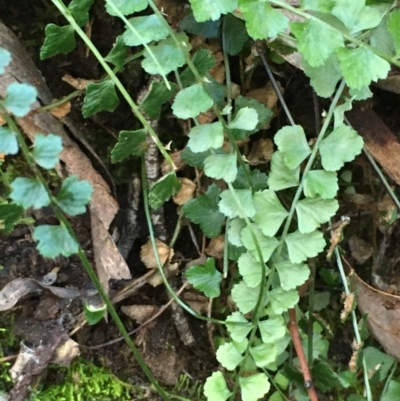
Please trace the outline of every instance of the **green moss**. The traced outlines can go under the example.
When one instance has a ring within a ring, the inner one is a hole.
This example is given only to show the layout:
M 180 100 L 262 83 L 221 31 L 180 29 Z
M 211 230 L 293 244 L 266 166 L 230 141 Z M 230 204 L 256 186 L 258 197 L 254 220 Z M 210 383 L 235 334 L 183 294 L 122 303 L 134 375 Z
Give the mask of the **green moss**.
M 114 375 L 104 368 L 100 368 L 85 360 L 81 359 L 76 359 L 68 369 L 58 368 L 48 368 L 50 369 L 65 370 L 65 377 L 62 384 L 58 384 L 48 385 L 44 384 L 39 391 L 31 397 L 31 401 L 89 401 L 93 400 L 100 401 L 128 401 L 134 399 L 140 399 L 144 389 L 123 382 Z
M 14 318 L 15 317 L 11 316 L 9 323 L 0 328 L 0 358 L 5 357 L 5 349 L 9 348 L 18 349 L 18 340 L 13 334 Z M 13 361 L 9 362 L 8 361 L 0 363 L 0 395 L 2 391 L 3 392 L 9 391 L 13 386 L 9 372 L 9 370 Z

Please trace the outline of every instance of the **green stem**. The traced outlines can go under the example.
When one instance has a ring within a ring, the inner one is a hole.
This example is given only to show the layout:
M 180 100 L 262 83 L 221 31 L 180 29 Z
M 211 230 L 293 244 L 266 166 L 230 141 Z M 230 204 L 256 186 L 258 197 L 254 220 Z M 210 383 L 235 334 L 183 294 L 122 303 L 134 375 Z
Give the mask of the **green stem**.
M 150 135 L 156 144 L 161 153 L 170 166 L 175 170 L 175 166 L 170 156 L 160 141 L 157 135 L 129 94 L 121 82 L 107 63 L 103 57 L 82 29 L 78 25 L 68 9 L 64 5 L 61 0 L 52 0 L 53 3 L 59 10 L 85 43 L 119 90 L 124 98 L 127 102 L 142 125 Z
M 326 26 L 337 31 L 341 35 L 348 41 L 360 47 L 366 48 L 374 53 L 383 59 L 396 66 L 400 68 L 400 61 L 393 60 L 393 56 L 390 56 L 371 46 L 361 40 L 354 37 L 340 30 L 334 26 L 327 23 L 319 18 L 298 9 L 281 0 L 268 0 L 269 2 L 278 6 L 282 8 L 290 11 L 308 20 L 313 20 Z
M 102 286 L 94 270 L 81 247 L 75 235 L 73 230 L 64 214 L 60 209 L 47 184 L 41 172 L 38 168 L 21 133 L 11 117 L 6 113 L 2 113 L 10 129 L 17 134 L 18 142 L 23 155 L 36 177 L 43 185 L 51 201 L 51 205 L 57 217 L 62 225 L 66 228 L 73 239 L 78 245 L 78 256 L 88 275 L 96 287 L 101 297 L 106 305 L 111 316 L 115 322 L 118 328 L 135 357 L 143 371 L 165 401 L 170 401 L 168 395 L 159 384 L 150 371 L 139 352 L 132 341 L 129 335 L 117 313 L 111 301 Z
M 318 153 L 321 142 L 324 137 L 329 126 L 335 109 L 338 102 L 345 86 L 344 80 L 342 80 L 336 92 L 333 100 L 330 107 L 325 120 L 318 137 L 314 145 L 312 152 L 304 169 L 301 181 L 292 202 L 288 217 L 285 224 L 278 249 L 278 256 L 281 252 L 290 227 L 291 222 L 293 218 L 295 212 L 295 208 L 300 197 L 302 193 L 304 184 L 304 180 L 308 172 L 312 167 L 315 159 Z

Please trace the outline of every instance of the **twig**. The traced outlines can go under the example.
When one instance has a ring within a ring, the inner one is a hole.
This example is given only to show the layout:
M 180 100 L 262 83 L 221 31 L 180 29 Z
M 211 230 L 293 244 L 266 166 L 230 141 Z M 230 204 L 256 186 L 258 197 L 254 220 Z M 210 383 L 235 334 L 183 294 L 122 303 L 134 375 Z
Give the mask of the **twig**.
M 305 384 L 305 388 L 307 389 L 308 395 L 311 401 L 318 401 L 318 397 L 315 390 L 310 371 L 306 359 L 303 347 L 302 345 L 296 317 L 296 312 L 294 308 L 288 310 L 290 320 L 289 323 L 289 329 L 293 344 L 295 348 L 303 375 Z

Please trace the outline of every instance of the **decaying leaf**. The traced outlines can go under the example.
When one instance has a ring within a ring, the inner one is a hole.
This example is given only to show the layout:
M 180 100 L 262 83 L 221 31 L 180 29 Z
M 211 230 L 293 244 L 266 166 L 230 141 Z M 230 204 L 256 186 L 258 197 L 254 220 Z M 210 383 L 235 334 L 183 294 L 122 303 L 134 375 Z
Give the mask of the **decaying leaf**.
M 278 97 L 270 81 L 269 81 L 264 87 L 258 88 L 248 92 L 246 96 L 255 99 L 260 103 L 264 105 L 268 108 L 274 111 L 275 116 L 277 113 L 276 107 L 278 102 Z M 283 93 L 284 89 L 278 84 L 281 92 Z
M 174 263 L 172 264 L 167 264 L 164 268 L 165 273 L 167 277 L 168 277 L 179 272 L 179 268 L 178 270 L 179 265 L 178 263 Z M 159 285 L 163 284 L 163 280 L 162 277 L 159 272 L 155 273 L 152 277 L 148 279 L 148 283 L 154 287 L 156 287 Z
M 171 154 L 170 155 L 174 165 L 176 167 L 175 171 L 178 171 L 183 169 L 186 165 L 186 164 L 182 159 L 181 157 L 182 151 L 178 151 Z M 172 171 L 173 171 L 170 164 L 165 160 L 164 160 L 161 165 L 162 176 L 166 175 Z
M 89 83 L 91 83 L 96 82 L 96 81 L 92 79 L 90 80 L 79 78 L 75 78 L 68 74 L 65 74 L 62 78 L 62 80 L 70 85 L 76 89 L 81 90 L 85 89 Z
M 142 245 L 140 256 L 141 254 L 141 261 L 145 264 L 147 268 L 152 269 L 158 267 L 156 259 L 153 250 L 151 241 L 149 239 L 146 244 Z M 168 261 L 170 261 L 174 253 L 173 249 L 171 249 L 165 244 L 161 241 L 155 238 L 157 250 L 161 265 L 164 265 Z
M 349 246 L 351 251 L 351 255 L 355 260 L 358 264 L 362 264 L 372 256 L 373 252 L 373 246 L 368 243 L 355 235 L 352 235 L 349 239 Z
M 71 363 L 76 357 L 80 355 L 80 351 L 79 344 L 75 341 L 68 337 L 68 340 L 63 343 L 57 348 L 54 356 L 52 360 L 52 363 L 63 366 L 69 367 Z
M 393 222 L 396 217 L 397 208 L 389 195 L 386 193 L 382 199 L 378 202 L 379 219 L 379 223 L 383 225 L 389 225 Z
M 193 195 L 196 189 L 196 185 L 194 182 L 187 178 L 183 177 L 184 178 L 179 178 L 179 180 L 181 184 L 181 190 L 174 196 L 173 197 L 173 201 L 178 205 L 182 205 L 184 204 L 193 198 Z
M 342 238 L 342 234 L 344 227 L 350 223 L 350 218 L 347 216 L 342 216 L 340 221 L 334 224 L 332 233 L 331 232 L 330 246 L 327 252 L 327 260 L 330 260 L 332 256 L 333 252 L 335 248 L 341 240 Z
M 60 105 L 53 108 L 49 110 L 51 114 L 55 117 L 59 119 L 63 118 L 68 114 L 70 113 L 71 109 L 71 102 L 68 101 L 68 102 L 63 103 Z
M 39 281 L 29 278 L 18 278 L 7 284 L 0 292 L 0 311 L 5 311 L 10 309 L 24 296 L 32 292 L 38 292 L 43 290 L 47 290 L 51 292 L 59 298 L 73 299 L 79 297 L 87 297 L 87 292 L 71 288 L 57 287 L 49 285 L 45 285 Z
M 272 155 L 274 151 L 274 147 L 273 142 L 269 139 L 260 139 L 253 144 L 250 153 L 247 157 L 249 164 L 253 165 L 264 164 L 270 162 L 272 158 Z
M 209 244 L 205 250 L 205 251 L 208 255 L 213 257 L 217 259 L 221 259 L 223 258 L 225 237 L 224 235 L 220 235 L 211 239 Z
M 182 297 L 185 302 L 194 310 L 198 313 L 201 314 L 207 314 L 209 305 L 209 298 L 205 297 L 205 296 L 198 293 L 199 292 L 188 291 L 184 293 Z
M 347 294 L 342 294 L 342 298 L 344 299 L 343 306 L 340 316 L 341 321 L 344 322 L 352 311 L 354 310 L 356 304 L 355 301 L 355 294 L 351 292 Z
M 131 305 L 127 306 L 122 306 L 121 309 L 124 313 L 139 324 L 141 324 L 147 321 L 148 320 L 157 313 L 160 309 L 158 306 L 152 305 Z

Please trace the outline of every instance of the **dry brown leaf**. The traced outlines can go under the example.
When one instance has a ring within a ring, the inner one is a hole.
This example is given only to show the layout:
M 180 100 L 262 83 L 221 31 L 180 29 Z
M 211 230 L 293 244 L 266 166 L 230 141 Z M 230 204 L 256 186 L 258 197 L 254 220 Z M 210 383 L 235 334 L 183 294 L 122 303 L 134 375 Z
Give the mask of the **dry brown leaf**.
M 219 235 L 219 236 L 212 238 L 209 244 L 205 250 L 205 251 L 208 255 L 213 257 L 217 259 L 221 259 L 223 258 L 224 250 L 224 244 L 225 236 L 223 235 Z
M 158 267 L 156 259 L 153 250 L 150 238 L 142 247 L 140 252 L 141 260 L 147 268 L 152 269 Z M 155 239 L 157 250 L 158 255 L 162 266 L 168 261 L 170 261 L 174 253 L 173 249 L 171 249 L 165 244 L 161 240 Z
M 349 246 L 351 251 L 351 255 L 355 260 L 358 264 L 362 264 L 371 257 L 373 253 L 373 246 L 362 239 L 357 237 L 356 235 L 352 235 L 349 239 Z
M 183 169 L 186 165 L 186 163 L 182 160 L 181 155 L 183 151 L 181 150 L 170 154 L 170 156 L 176 168 L 174 171 L 178 171 Z M 161 165 L 162 176 L 166 175 L 172 171 L 173 171 L 169 163 L 165 160 L 164 160 Z
M 233 100 L 237 98 L 241 93 L 241 89 L 240 85 L 237 84 L 233 82 L 231 84 L 231 97 Z
M 205 124 L 210 123 L 215 120 L 216 116 L 213 110 L 212 111 L 211 109 L 206 112 L 201 113 L 197 118 L 198 118 L 198 122 L 201 124 Z
M 179 272 L 179 268 L 178 270 L 179 265 L 178 263 L 174 263 L 172 264 L 167 264 L 164 268 L 165 273 L 167 277 L 168 277 Z M 159 272 L 155 273 L 152 277 L 148 279 L 148 283 L 154 287 L 156 287 L 162 284 L 163 284 L 163 279 Z
M 254 142 L 252 146 L 251 151 L 247 158 L 249 164 L 253 165 L 264 164 L 270 162 L 272 158 L 273 150 L 274 152 L 274 147 L 273 143 L 271 139 L 261 139 L 258 141 Z
M 396 212 L 397 208 L 388 193 L 387 195 L 387 192 L 384 196 L 378 203 L 379 219 L 379 223 L 386 226 L 391 222 L 392 222 Z
M 251 91 L 247 93 L 246 97 L 250 97 L 257 100 L 259 102 L 264 105 L 268 108 L 272 110 L 275 108 L 278 102 L 278 97 L 273 87 L 271 82 L 269 81 L 264 87 L 258 88 Z M 283 93 L 284 89 L 278 84 L 280 89 Z
M 55 117 L 59 119 L 63 118 L 68 114 L 70 113 L 71 109 L 71 102 L 67 101 L 69 102 L 65 102 L 60 105 L 53 108 L 49 110 L 51 114 Z
M 173 197 L 173 201 L 178 205 L 182 205 L 186 203 L 193 198 L 193 195 L 196 189 L 196 185 L 194 182 L 187 178 L 183 177 L 184 178 L 179 178 L 179 182 L 180 181 L 182 186 L 180 191 Z
M 184 293 L 182 297 L 185 302 L 194 310 L 198 313 L 201 314 L 207 314 L 208 310 L 209 300 L 208 298 L 196 292 L 188 291 Z
M 124 313 L 139 324 L 141 324 L 147 321 L 148 320 L 157 313 L 160 309 L 158 306 L 152 305 L 130 305 L 126 306 L 122 306 L 121 309 Z
M 79 344 L 70 338 L 58 347 L 52 360 L 52 363 L 63 366 L 69 367 L 71 363 L 76 357 L 80 355 Z
M 86 89 L 87 85 L 90 83 L 96 82 L 96 80 L 90 80 L 79 78 L 75 78 L 68 74 L 66 74 L 62 77 L 62 81 L 66 82 L 67 83 L 76 89 L 81 90 Z

